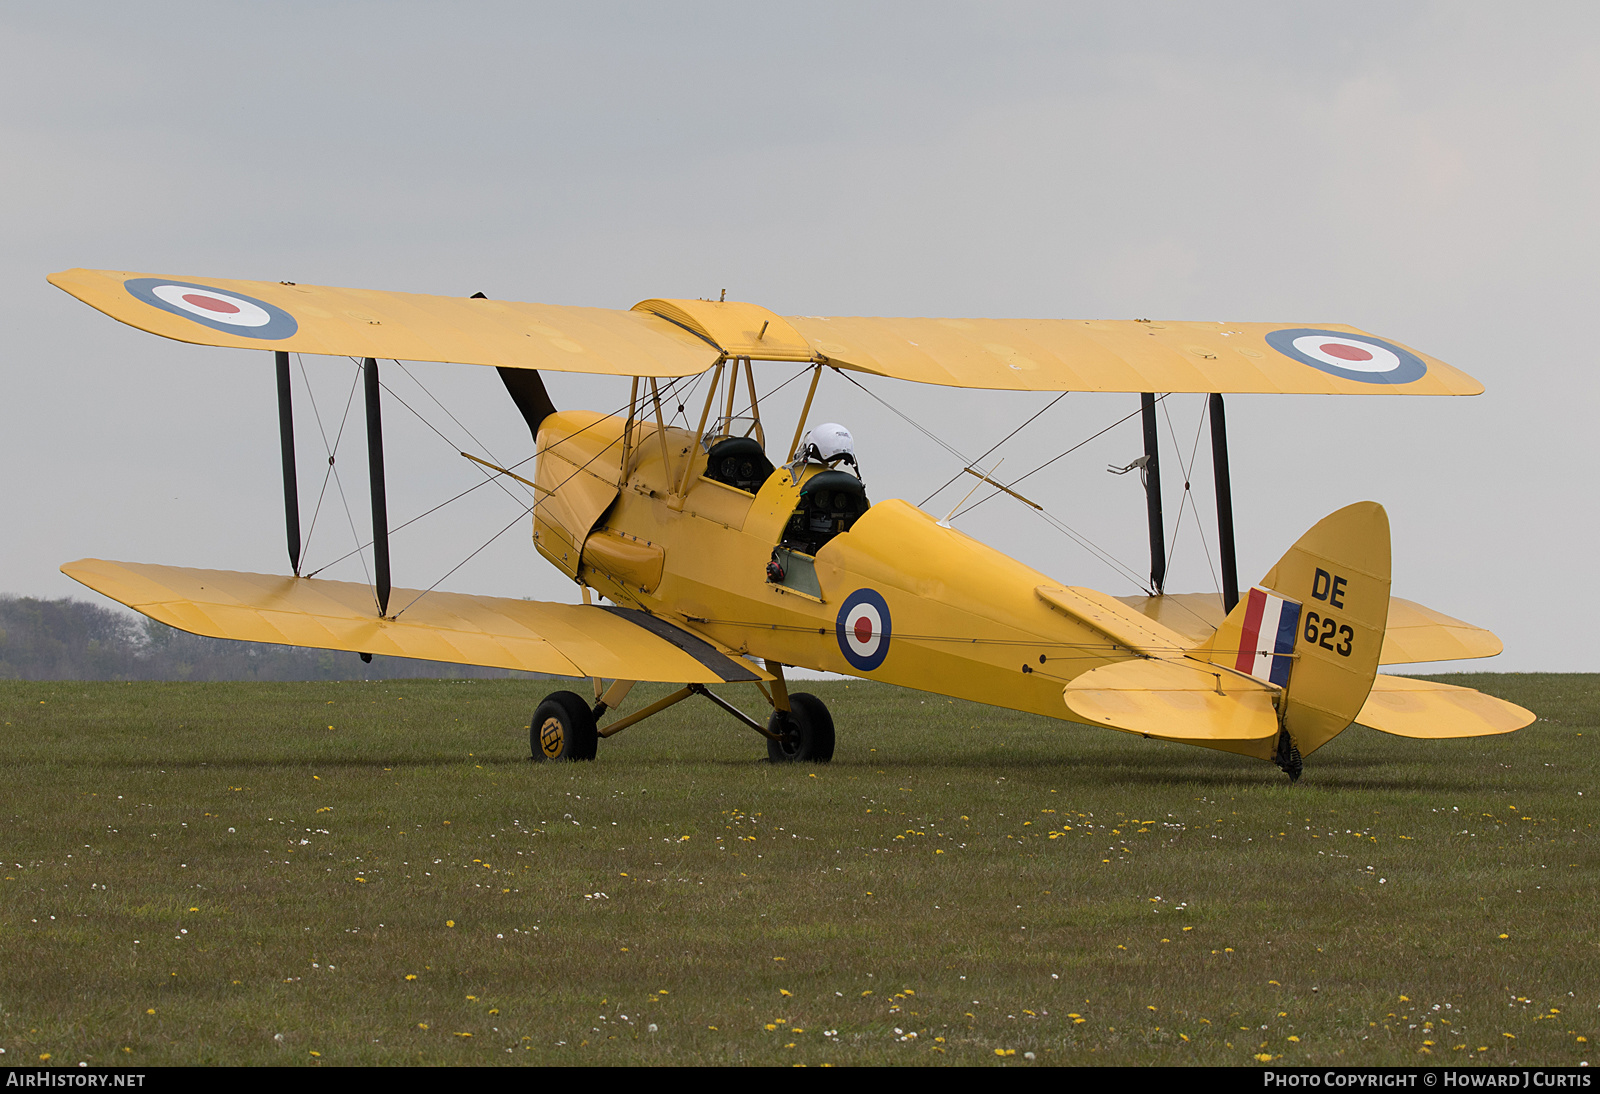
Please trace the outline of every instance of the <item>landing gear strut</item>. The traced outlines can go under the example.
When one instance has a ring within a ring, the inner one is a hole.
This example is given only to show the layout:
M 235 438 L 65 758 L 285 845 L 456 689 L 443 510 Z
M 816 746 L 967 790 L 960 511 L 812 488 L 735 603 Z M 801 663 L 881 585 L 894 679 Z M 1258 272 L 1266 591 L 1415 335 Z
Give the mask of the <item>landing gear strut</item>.
M 618 679 L 604 695 L 600 695 L 601 681 L 596 681 L 597 698 L 593 705 L 573 692 L 561 691 L 548 695 L 537 708 L 529 728 L 531 757 L 536 761 L 594 760 L 599 738 L 608 737 L 695 695 L 702 696 L 734 717 L 738 721 L 767 739 L 769 761 L 777 763 L 826 763 L 832 760 L 835 743 L 834 723 L 824 703 L 814 695 L 804 693 L 788 694 L 782 676 L 782 666 L 767 662 L 774 678 L 772 692 L 757 684 L 774 709 L 765 726 L 701 683 L 692 683 L 635 712 L 615 720 L 602 728 L 597 724 L 608 710 L 620 705 L 634 684 Z

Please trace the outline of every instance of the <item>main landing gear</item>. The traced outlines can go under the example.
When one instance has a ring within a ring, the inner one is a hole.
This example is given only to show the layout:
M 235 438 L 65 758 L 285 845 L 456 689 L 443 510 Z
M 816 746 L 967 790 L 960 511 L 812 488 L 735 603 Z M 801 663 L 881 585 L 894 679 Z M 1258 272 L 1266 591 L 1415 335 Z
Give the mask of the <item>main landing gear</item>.
M 553 692 L 538 705 L 529 728 L 531 756 L 535 761 L 594 760 L 599 739 L 608 737 L 692 696 L 701 695 L 768 740 L 768 760 L 774 763 L 826 763 L 832 760 L 835 743 L 834 723 L 824 702 L 809 693 L 788 694 L 780 664 L 767 661 L 767 669 L 775 678 L 770 691 L 758 681 L 757 686 L 773 709 L 765 726 L 701 684 L 691 684 L 633 713 L 600 728 L 599 723 L 608 710 L 619 707 L 634 684 L 630 681 L 616 681 L 602 694 L 600 681 L 595 681 L 596 696 L 593 706 L 571 691 Z
M 835 742 L 835 731 L 831 715 L 821 700 L 808 693 L 796 693 L 789 696 L 790 711 L 786 712 L 775 710 L 768 721 L 768 729 L 775 735 L 768 738 L 768 759 L 774 763 L 804 762 L 825 763 L 832 760 Z
M 593 760 L 596 756 L 598 737 L 595 714 L 578 694 L 560 690 L 547 696 L 536 709 L 530 729 L 531 756 L 536 760 Z

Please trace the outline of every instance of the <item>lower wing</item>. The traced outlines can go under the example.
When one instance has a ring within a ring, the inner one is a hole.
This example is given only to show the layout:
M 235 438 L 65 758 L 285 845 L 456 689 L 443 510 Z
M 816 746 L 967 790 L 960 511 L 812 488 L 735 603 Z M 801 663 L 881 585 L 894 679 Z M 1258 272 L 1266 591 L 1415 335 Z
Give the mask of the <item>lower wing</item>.
M 86 559 L 61 566 L 63 573 L 118 602 L 171 627 L 209 637 L 403 657 L 554 674 L 682 683 L 736 682 L 771 679 L 748 662 L 663 618 L 624 608 L 551 603 L 440 592 L 394 589 L 391 603 L 408 604 L 396 618 L 378 618 L 370 587 L 357 583 Z

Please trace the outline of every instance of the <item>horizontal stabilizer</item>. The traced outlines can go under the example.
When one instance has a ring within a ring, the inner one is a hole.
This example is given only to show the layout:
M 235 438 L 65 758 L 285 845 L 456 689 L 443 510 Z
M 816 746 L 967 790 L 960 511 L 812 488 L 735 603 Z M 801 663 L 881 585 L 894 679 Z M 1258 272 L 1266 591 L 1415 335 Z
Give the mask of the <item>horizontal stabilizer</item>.
M 1391 596 L 1387 623 L 1379 663 L 1389 665 L 1483 658 L 1499 655 L 1504 645 L 1491 631 L 1478 627 L 1411 601 Z M 1191 640 L 1192 645 L 1200 645 L 1213 635 L 1225 617 L 1221 595 L 1211 593 L 1170 593 L 1159 596 L 1124 596 L 1115 599 Z
M 1063 694 L 1070 711 L 1087 721 L 1151 737 L 1199 743 L 1230 741 L 1274 741 L 1280 729 L 1272 698 L 1278 689 L 1241 674 L 1190 660 L 1137 659 L 1110 664 L 1081 675 L 1065 687 Z
M 1445 739 L 1500 734 L 1514 731 L 1532 723 L 1537 716 L 1522 707 L 1472 689 L 1427 680 L 1379 675 L 1366 702 L 1356 719 L 1358 724 L 1397 736 L 1425 739 Z
M 683 683 L 752 681 L 771 677 L 698 636 L 657 617 L 631 610 L 394 588 L 389 603 L 402 607 L 400 618 L 379 619 L 370 587 L 358 583 L 85 559 L 61 567 L 63 573 L 118 602 L 169 626 L 208 637 L 402 657 L 562 675 Z
M 1114 646 L 1120 646 L 1132 652 L 1157 657 L 1180 656 L 1190 645 L 1183 636 L 1107 594 L 1083 587 L 1040 585 L 1035 588 L 1035 595 L 1054 609 L 1090 627 L 1110 639 Z

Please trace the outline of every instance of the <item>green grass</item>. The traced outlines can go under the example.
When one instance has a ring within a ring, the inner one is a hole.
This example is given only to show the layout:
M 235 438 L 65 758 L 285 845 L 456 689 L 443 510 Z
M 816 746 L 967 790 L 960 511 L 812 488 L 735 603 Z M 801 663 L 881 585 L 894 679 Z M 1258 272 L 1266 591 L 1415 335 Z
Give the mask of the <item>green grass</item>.
M 1600 1023 L 1595 816 L 1600 677 L 1505 675 L 1462 679 L 1543 714 L 1535 726 L 1500 738 L 1424 743 L 1352 729 L 1310 758 L 1297 786 L 1263 762 L 1067 725 L 872 684 L 815 684 L 840 727 L 836 762 L 817 768 L 768 766 L 762 741 L 698 698 L 605 742 L 594 765 L 531 764 L 524 726 L 544 686 L 517 681 L 266 684 L 0 684 L 5 799 L 0 815 L 0 1064 L 393 1063 L 1028 1063 L 1252 1064 L 1263 1054 L 1286 1063 L 1574 1064 L 1589 1058 Z M 754 712 L 760 700 L 745 688 L 728 693 Z M 641 687 L 630 710 L 661 692 Z

